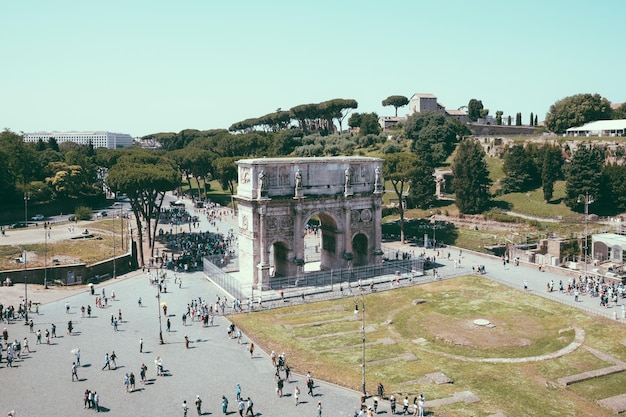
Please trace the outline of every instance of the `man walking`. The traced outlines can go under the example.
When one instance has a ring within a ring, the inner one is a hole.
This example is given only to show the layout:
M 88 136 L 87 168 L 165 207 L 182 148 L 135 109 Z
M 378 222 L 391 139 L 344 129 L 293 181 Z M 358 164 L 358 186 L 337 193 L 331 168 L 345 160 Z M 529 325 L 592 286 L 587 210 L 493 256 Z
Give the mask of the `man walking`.
M 143 340 L 141 337 L 139 342 L 140 346 L 140 353 L 142 353 L 143 349 Z
M 253 403 L 250 397 L 248 397 L 247 400 L 247 404 L 246 415 L 248 415 L 248 413 L 254 417 L 253 407 Z
M 96 411 L 99 412 L 99 395 L 98 393 L 94 391 L 93 396 L 93 400 L 92 398 L 93 404 L 93 405 Z
M 77 373 L 77 367 L 76 362 L 73 362 L 72 367 L 72 382 L 74 382 L 75 377 L 78 382 L 79 379 Z
M 105 360 L 104 358 L 105 363 L 102 369 L 103 371 L 106 368 L 111 369 L 110 366 L 110 358 L 108 353 L 105 354 Z

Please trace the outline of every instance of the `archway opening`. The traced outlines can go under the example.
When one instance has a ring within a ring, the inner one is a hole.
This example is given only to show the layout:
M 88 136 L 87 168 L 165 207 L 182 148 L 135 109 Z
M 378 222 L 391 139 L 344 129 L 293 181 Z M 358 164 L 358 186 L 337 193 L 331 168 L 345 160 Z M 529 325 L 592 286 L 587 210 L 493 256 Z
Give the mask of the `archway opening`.
M 286 277 L 291 275 L 291 269 L 290 271 L 291 264 L 288 259 L 289 249 L 285 243 L 281 242 L 277 242 L 272 245 L 270 255 L 271 262 L 271 266 L 270 270 L 274 277 Z
M 337 264 L 335 260 L 338 258 L 338 240 L 337 225 L 334 219 L 330 215 L 323 213 L 318 213 L 310 217 L 307 221 L 304 228 L 304 262 L 303 270 L 306 272 L 331 269 Z
M 353 237 L 352 241 L 353 259 L 353 266 L 363 266 L 368 264 L 369 257 L 368 256 L 368 239 L 366 235 L 360 233 Z

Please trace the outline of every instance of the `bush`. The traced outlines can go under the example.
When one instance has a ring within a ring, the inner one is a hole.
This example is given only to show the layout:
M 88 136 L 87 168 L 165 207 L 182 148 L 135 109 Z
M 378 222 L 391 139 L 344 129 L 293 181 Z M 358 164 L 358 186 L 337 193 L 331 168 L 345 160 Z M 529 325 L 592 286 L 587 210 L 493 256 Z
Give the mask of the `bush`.
M 90 220 L 92 216 L 92 209 L 89 207 L 84 206 L 80 206 L 76 208 L 75 215 L 77 220 Z
M 382 153 L 385 154 L 390 154 L 402 152 L 402 147 L 399 143 L 391 141 L 387 141 L 383 146 L 382 149 Z

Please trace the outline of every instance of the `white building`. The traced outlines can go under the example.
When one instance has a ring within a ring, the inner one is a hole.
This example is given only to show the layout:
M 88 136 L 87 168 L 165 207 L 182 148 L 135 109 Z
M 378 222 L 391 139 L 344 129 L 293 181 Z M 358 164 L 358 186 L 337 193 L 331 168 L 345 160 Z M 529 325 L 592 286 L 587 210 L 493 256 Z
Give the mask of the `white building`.
M 568 136 L 596 136 L 607 137 L 624 136 L 626 131 L 626 119 L 618 119 L 614 120 L 601 120 L 590 122 L 582 126 L 569 128 L 566 132 Z
M 415 113 L 428 111 L 441 113 L 446 117 L 456 119 L 463 123 L 467 123 L 467 112 L 463 110 L 447 110 L 446 107 L 437 101 L 437 97 L 432 94 L 415 93 L 410 97 L 408 107 L 409 107 L 408 116 L 410 116 Z
M 54 138 L 58 144 L 65 142 L 73 142 L 83 145 L 87 145 L 91 142 L 94 148 L 98 148 L 103 147 L 111 149 L 116 149 L 130 147 L 133 143 L 132 137 L 128 134 L 107 132 L 105 131 L 92 131 L 88 132 L 39 132 L 29 133 L 24 136 L 24 142 L 38 142 L 40 139 L 44 142 L 48 142 L 49 138 Z

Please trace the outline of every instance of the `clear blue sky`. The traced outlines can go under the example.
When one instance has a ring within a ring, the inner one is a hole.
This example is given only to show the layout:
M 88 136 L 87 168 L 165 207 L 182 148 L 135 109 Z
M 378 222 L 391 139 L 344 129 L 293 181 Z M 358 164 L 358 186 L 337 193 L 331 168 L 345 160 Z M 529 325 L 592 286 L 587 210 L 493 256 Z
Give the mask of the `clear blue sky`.
M 357 111 L 393 115 L 393 107 L 382 107 L 381 101 L 389 95 L 435 94 L 448 109 L 457 109 L 476 97 L 494 116 L 497 109 L 513 116 L 520 111 L 526 124 L 531 111 L 539 115 L 541 121 L 553 102 L 577 93 L 597 93 L 615 103 L 626 102 L 623 20 L 626 3 L 620 0 L 503 2 L 499 1 L 335 0 L 298 1 L 140 0 L 0 1 L 1 26 L 0 49 L 0 128 L 28 132 L 44 130 L 106 130 L 139 136 L 162 131 L 227 128 L 234 122 L 302 104 L 319 102 L 334 98 L 351 98 L 359 102 Z

